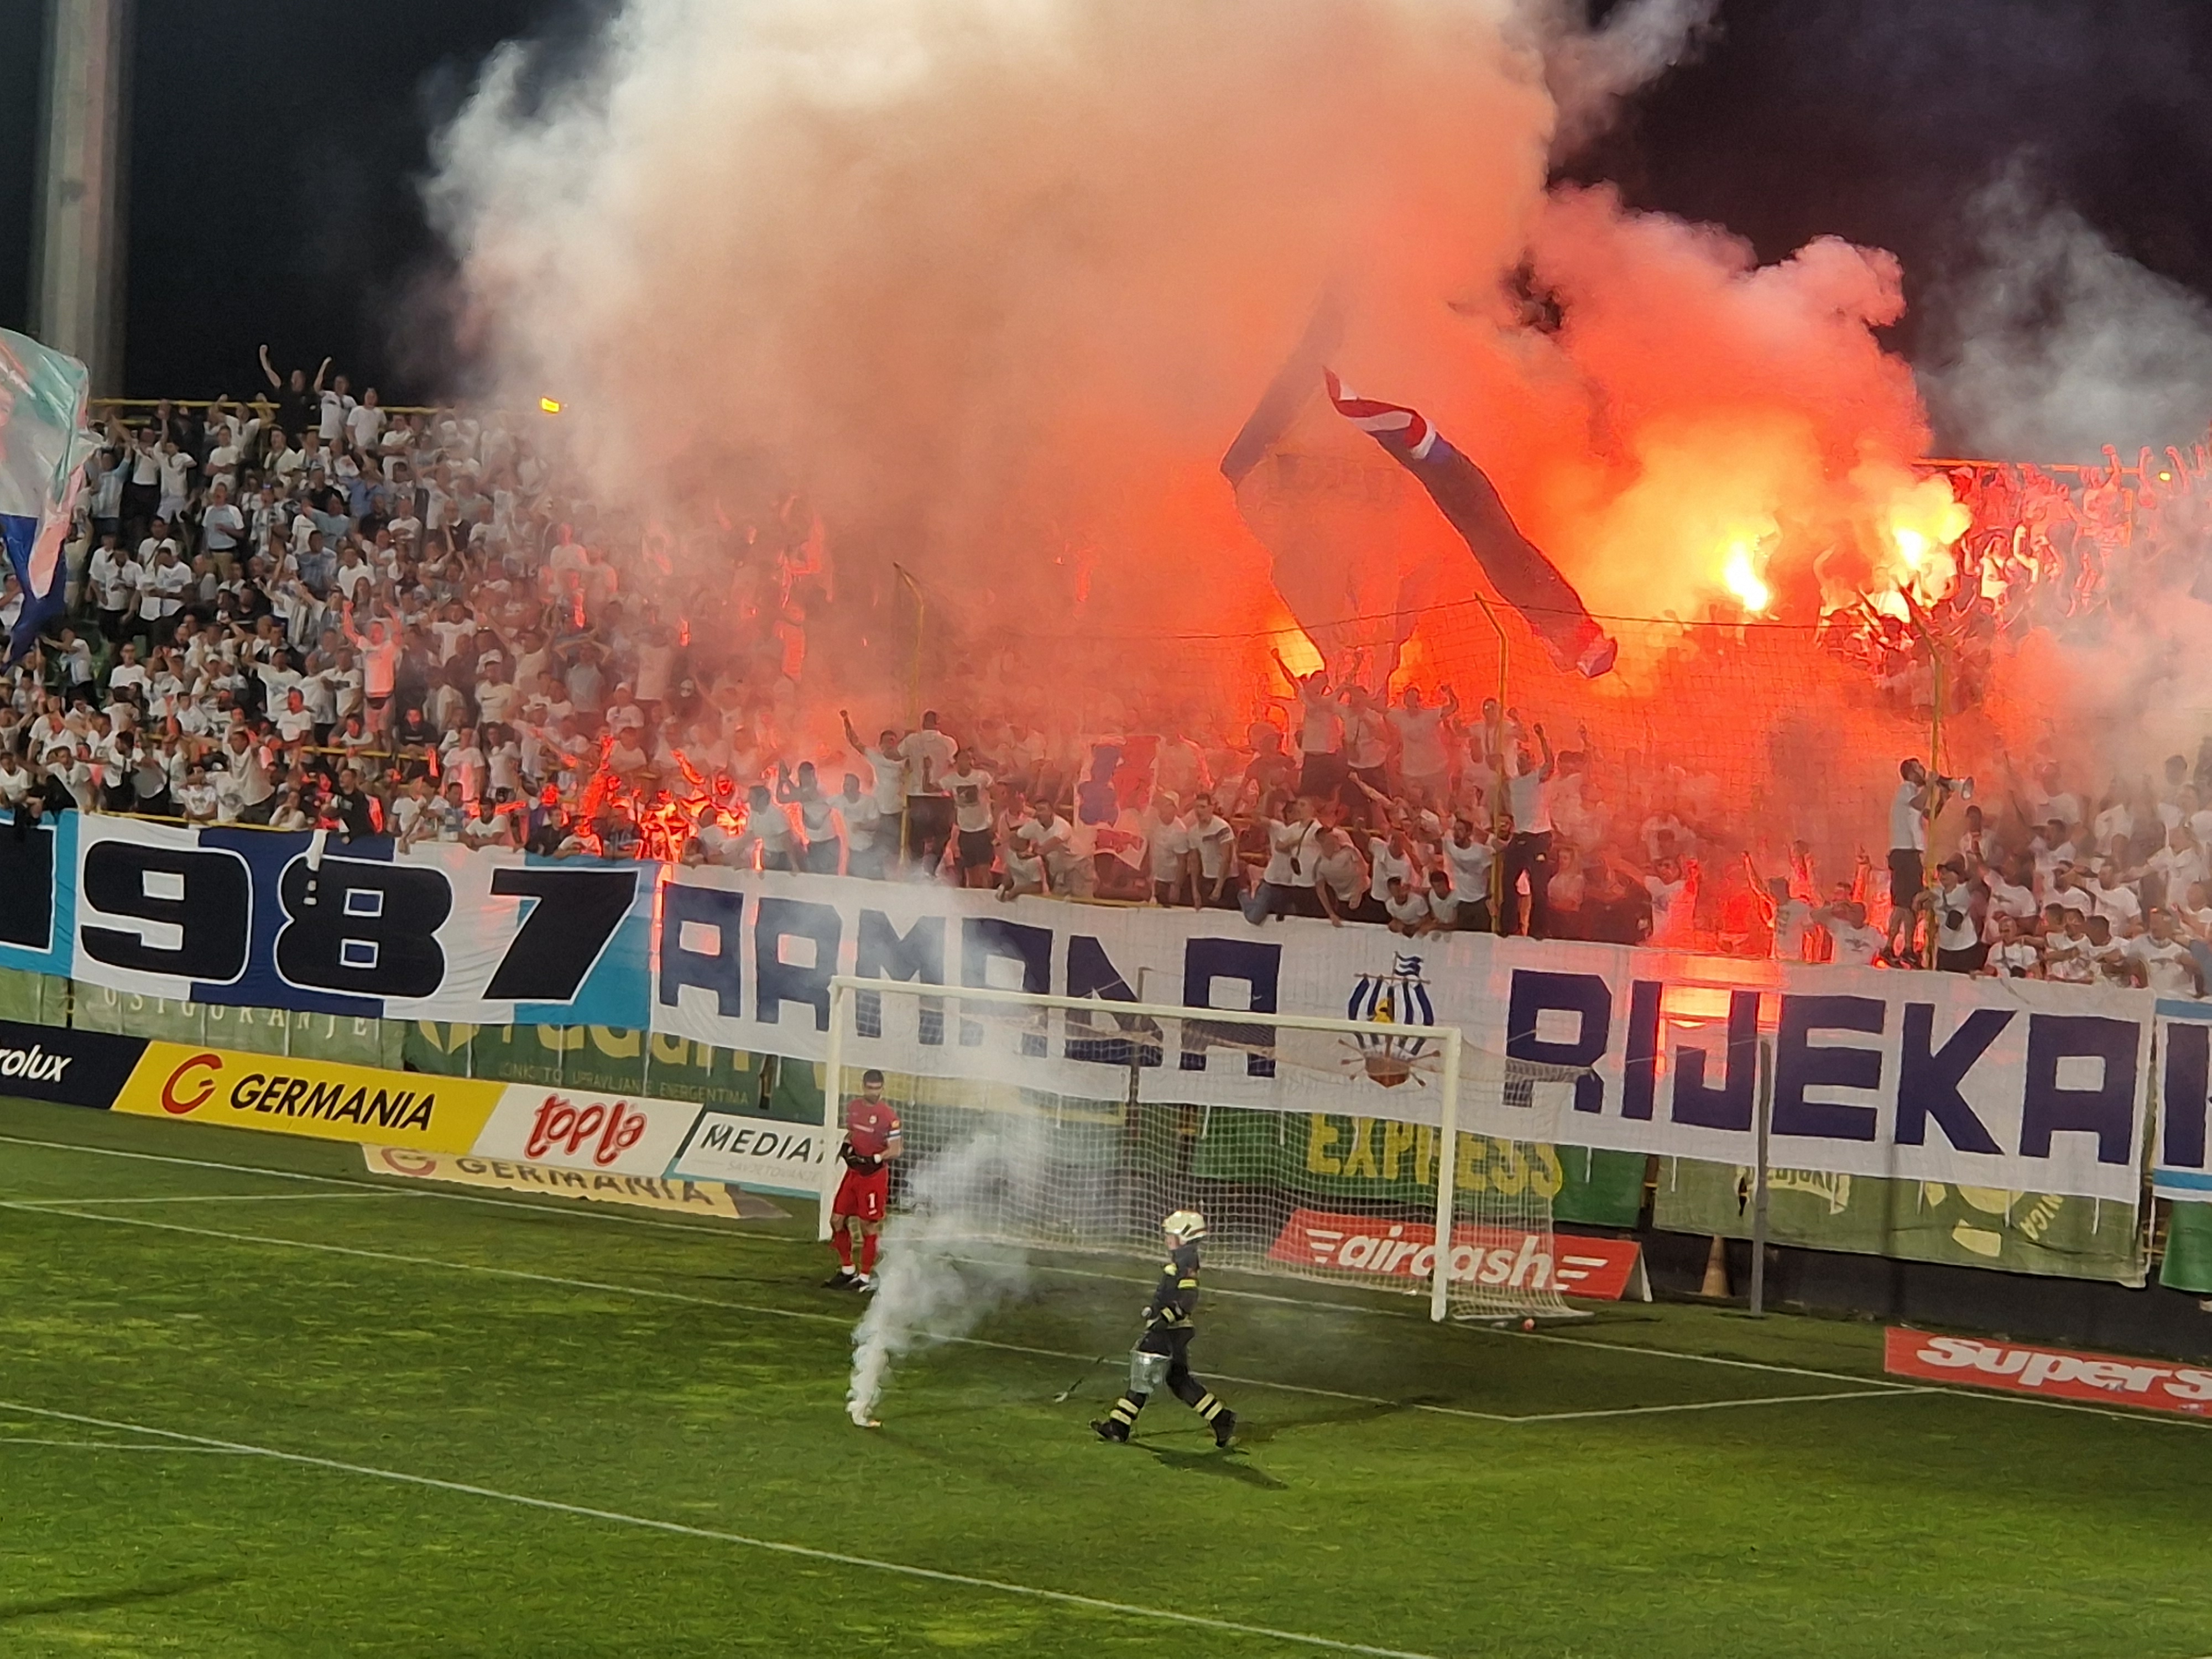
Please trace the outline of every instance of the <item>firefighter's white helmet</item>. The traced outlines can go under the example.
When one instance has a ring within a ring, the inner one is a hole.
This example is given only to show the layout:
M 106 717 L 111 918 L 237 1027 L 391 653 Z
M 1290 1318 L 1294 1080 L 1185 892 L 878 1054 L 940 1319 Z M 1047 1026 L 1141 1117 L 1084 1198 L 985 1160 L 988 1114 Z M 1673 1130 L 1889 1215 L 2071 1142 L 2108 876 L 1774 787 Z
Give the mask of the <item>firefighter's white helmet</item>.
M 1180 1210 L 1167 1216 L 1162 1224 L 1163 1231 L 1180 1243 L 1188 1243 L 1201 1240 L 1206 1237 L 1206 1223 L 1202 1214 L 1194 1210 Z

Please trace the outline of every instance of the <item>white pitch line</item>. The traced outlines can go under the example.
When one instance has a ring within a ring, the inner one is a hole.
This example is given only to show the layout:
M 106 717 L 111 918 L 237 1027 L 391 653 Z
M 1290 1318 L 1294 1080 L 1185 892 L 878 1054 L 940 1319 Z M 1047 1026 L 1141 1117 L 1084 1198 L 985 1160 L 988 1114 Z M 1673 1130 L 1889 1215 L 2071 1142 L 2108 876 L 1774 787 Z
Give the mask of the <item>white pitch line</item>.
M 58 1199 L 19 1199 L 12 1201 L 21 1207 L 83 1205 L 150 1205 L 186 1203 L 262 1201 L 304 1201 L 414 1196 L 403 1190 L 370 1189 L 353 1192 L 331 1192 L 255 1194 L 185 1194 L 157 1196 L 103 1196 Z
M 2108 1407 L 2085 1402 L 2066 1401 L 1964 1384 L 1930 1383 L 1922 1391 L 1946 1398 L 1996 1401 L 2089 1414 L 2128 1422 L 2169 1425 L 2200 1429 L 2212 1427 L 2212 1419 L 2194 1413 L 2163 1411 L 2145 1407 L 2130 1409 Z
M 2212 1419 L 2101 1407 L 1965 1387 L 1922 1389 L 1856 1374 L 1553 1334 L 1498 1330 L 1474 1325 L 1480 1334 L 1515 1340 L 1543 1342 L 1641 1357 L 1866 1385 L 1869 1392 L 1926 1393 L 2002 1401 L 2135 1422 L 2154 1420 L 2212 1427 Z M 368 1182 L 296 1171 L 2 1134 L 0 1143 L 368 1189 L 380 1194 L 473 1203 L 539 1217 L 562 1216 L 756 1242 L 783 1242 L 761 1235 L 589 1211 L 567 1211 L 465 1194 L 372 1186 Z M 324 1250 L 458 1271 L 474 1272 L 797 1319 L 845 1323 L 838 1316 L 732 1303 L 665 1291 L 385 1253 L 140 1222 L 133 1224 L 245 1242 Z M 1399 1318 L 1418 1317 L 1398 1310 L 1217 1287 L 1208 1294 L 1273 1302 L 1324 1310 Z M 1377 1397 L 1214 1373 L 1225 1381 L 1366 1404 L 1399 1404 Z M 1078 1360 L 1095 1356 L 963 1337 L 940 1340 L 1000 1351 Z M 1499 1423 L 1534 1422 L 1542 1419 L 1418 1404 L 1413 1410 Z M 1623 1408 L 1623 1414 L 1648 1414 L 1676 1407 Z M 0 1207 L 33 1208 L 36 1201 L 0 1202 Z M 125 1218 L 79 1214 L 77 1219 L 123 1222 Z M 1050 1271 L 1091 1276 L 1081 1271 L 1040 1265 Z M 1699 1408 L 1719 1408 L 1739 1401 L 1709 1402 Z
M 1462 1327 L 1483 1334 L 1520 1340 L 1534 1340 L 1736 1369 L 1856 1383 L 1877 1389 L 1887 1387 L 1903 1390 L 1908 1385 L 1887 1383 L 1876 1376 L 1703 1354 L 1548 1333 L 1530 1333 L 1475 1323 Z M 1206 1295 L 1370 1316 L 1432 1322 L 1426 1313 L 1231 1288 L 1209 1285 Z M 1120 1276 L 1047 1263 L 1030 1262 L 1031 1269 L 1066 1276 L 1117 1280 Z
M 98 1214 L 0 1200 L 0 1210 L 21 1210 L 47 1216 L 172 1232 L 240 1243 L 300 1249 L 406 1265 L 448 1270 L 831 1325 L 848 1331 L 853 1322 L 843 1316 L 742 1303 L 669 1291 L 310 1241 L 245 1234 L 131 1217 Z M 1215 1372 L 1220 1381 L 1366 1405 L 1396 1406 L 1403 1403 L 1378 1396 Z M 968 1336 L 939 1336 L 934 1340 L 951 1344 L 1063 1360 L 1082 1360 L 1097 1356 Z M 1510 1415 L 1419 1403 L 1412 1409 L 1482 1421 L 1509 1423 L 1519 1420 Z
M 1171 1623 L 1334 1651 L 1373 1656 L 1375 1659 L 1437 1659 L 1434 1656 L 1197 1614 L 870 1558 L 516 1493 L 472 1484 L 117 1420 L 0 1400 L 0 1409 L 90 1426 L 157 1437 L 193 1446 L 483 1498 L 520 1506 L 722 1543 L 775 1553 L 1056 1603 L 1142 1620 Z
M 1648 1406 L 1521 1415 L 1510 1420 L 1524 1424 L 1553 1423 L 1598 1419 L 1717 1410 L 1734 1407 L 1876 1398 L 1891 1398 L 1935 1392 L 1930 1389 L 1905 1386 L 1887 1386 L 1863 1389 Z
M 1468 1328 L 1487 1335 L 1569 1345 L 1657 1358 L 1880 1387 L 1886 1385 L 1869 1376 L 1550 1334 L 1500 1331 L 1478 1326 Z M 397 1190 L 411 1196 L 480 1205 L 538 1217 L 565 1217 L 757 1243 L 783 1243 L 782 1238 L 699 1224 L 671 1223 L 591 1210 L 566 1210 L 477 1195 L 428 1189 L 387 1188 L 377 1184 L 373 1191 Z M 361 1188 L 371 1186 L 368 1182 L 309 1173 L 0 1133 L 0 1143 L 36 1146 L 49 1150 L 259 1175 L 273 1178 Z M 1208 1295 L 1286 1304 L 1332 1312 L 1394 1318 L 1423 1318 L 1406 1311 L 1214 1286 Z M 1075 1276 L 1115 1278 L 1047 1264 L 1036 1264 L 1048 1271 Z
M 426 1186 L 388 1186 L 380 1182 L 252 1165 L 51 1140 L 40 1138 L 0 1134 L 0 1143 L 39 1147 L 46 1150 L 266 1176 L 270 1178 L 342 1187 L 363 1191 L 496 1208 L 543 1218 L 586 1220 L 751 1243 L 782 1243 L 774 1236 L 718 1225 L 703 1218 L 696 1223 L 678 1223 L 619 1213 L 603 1207 L 540 1205 Z
M 140 1443 L 93 1442 L 19 1437 L 0 1437 L 0 1445 L 19 1445 L 93 1450 L 159 1452 L 174 1455 L 240 1455 L 220 1447 Z
M 311 1241 L 243 1234 L 142 1218 L 44 1208 L 34 1212 L 107 1224 L 126 1225 L 247 1244 L 300 1249 L 588 1290 L 849 1328 L 842 1316 L 734 1302 L 674 1291 Z M 1543 1421 L 1548 1419 L 1419 1402 L 1408 1404 L 1384 1397 L 1212 1370 L 1209 1375 L 1222 1382 L 1363 1405 L 1403 1407 L 1426 1413 L 1506 1425 Z M 1096 1358 L 1077 1352 L 967 1336 L 939 1336 L 939 1342 L 1060 1360 Z M 1596 1415 L 1653 1414 L 1682 1408 L 1669 1405 L 1613 1409 Z M 1781 1403 L 1776 1400 L 1698 1401 L 1698 1409 L 1717 1409 L 1737 1404 Z M 1871 1394 L 1908 1391 L 1903 1384 L 1864 1390 Z M 27 1207 L 11 1201 L 0 1201 L 0 1210 Z

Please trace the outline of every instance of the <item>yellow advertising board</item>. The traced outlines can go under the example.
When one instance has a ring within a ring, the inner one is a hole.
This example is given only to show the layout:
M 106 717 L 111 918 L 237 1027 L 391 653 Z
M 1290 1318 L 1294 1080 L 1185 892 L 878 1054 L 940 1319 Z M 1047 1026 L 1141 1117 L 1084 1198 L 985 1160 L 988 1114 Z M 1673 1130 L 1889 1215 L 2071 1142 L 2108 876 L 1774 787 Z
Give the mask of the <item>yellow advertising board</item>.
M 149 1042 L 113 1104 L 115 1111 L 428 1152 L 459 1153 L 470 1152 L 504 1091 L 498 1082 L 391 1071 L 300 1058 L 249 1054 L 162 1042 Z

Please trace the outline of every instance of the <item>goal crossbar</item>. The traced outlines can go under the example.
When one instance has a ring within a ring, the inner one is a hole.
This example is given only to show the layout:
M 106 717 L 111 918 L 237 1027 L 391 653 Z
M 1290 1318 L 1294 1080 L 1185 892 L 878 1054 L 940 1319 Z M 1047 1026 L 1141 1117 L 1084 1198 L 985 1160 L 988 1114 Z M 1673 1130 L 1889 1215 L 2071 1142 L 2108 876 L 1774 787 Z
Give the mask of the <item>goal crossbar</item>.
M 853 996 L 862 992 L 924 998 L 944 1004 L 948 1018 L 957 1019 L 960 1004 L 1110 1014 L 1123 1018 L 1204 1022 L 1325 1033 L 1358 1034 L 1403 1030 L 1372 1021 L 998 989 L 982 986 L 951 987 L 908 980 L 890 980 L 840 974 L 830 978 L 830 1016 L 825 1049 L 823 1131 L 833 1145 L 843 1132 L 845 1034 Z M 1431 1319 L 1440 1322 L 1448 1318 L 1457 1160 L 1449 1155 L 1438 1158 L 1433 1221 L 1435 1249 L 1429 1294 Z M 1419 1035 L 1439 1045 L 1437 1136 L 1446 1149 L 1456 1145 L 1463 1033 L 1456 1025 L 1421 1025 Z M 843 1171 L 835 1158 L 827 1163 L 818 1211 L 818 1236 L 828 1238 L 830 1201 Z

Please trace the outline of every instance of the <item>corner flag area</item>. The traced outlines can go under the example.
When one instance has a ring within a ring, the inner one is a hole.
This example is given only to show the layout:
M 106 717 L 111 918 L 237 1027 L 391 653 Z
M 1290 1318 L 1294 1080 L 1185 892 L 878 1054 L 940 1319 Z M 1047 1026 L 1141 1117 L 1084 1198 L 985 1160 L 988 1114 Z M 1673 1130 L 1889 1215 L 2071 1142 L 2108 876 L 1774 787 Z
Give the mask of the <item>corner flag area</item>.
M 1428 1323 L 1406 1299 L 1224 1273 L 1209 1279 L 1203 1370 L 1234 1395 L 1242 1427 L 1230 1452 L 1171 1401 L 1145 1416 L 1130 1445 L 1100 1444 L 1085 1425 L 1121 1387 L 1131 1316 L 1156 1264 L 1114 1255 L 1032 1257 L 1025 1292 L 975 1330 L 904 1362 L 866 1433 L 843 1410 L 858 1298 L 823 1289 L 811 1219 L 701 1219 L 370 1176 L 353 1147 L 9 1102 L 0 1109 L 0 1650 L 12 1656 L 856 1654 L 966 1650 L 1025 1656 L 1359 1654 L 1494 1659 L 2051 1656 L 2194 1659 L 2212 1650 L 2203 1571 L 2212 1523 L 2212 1425 L 2199 1419 L 1887 1377 L 1878 1327 L 1701 1307 L 1619 1305 L 1538 1333 Z

